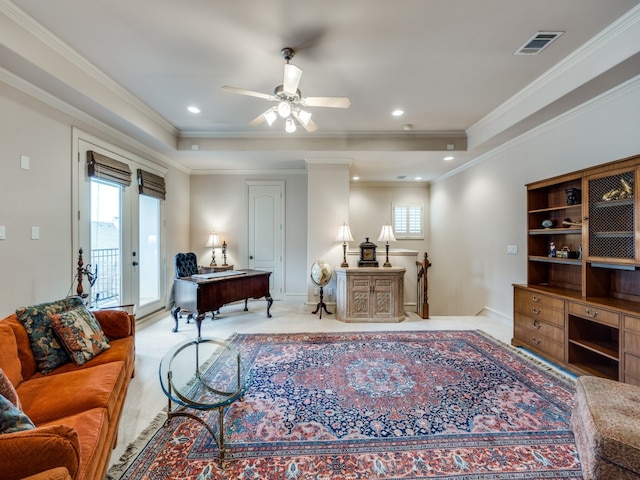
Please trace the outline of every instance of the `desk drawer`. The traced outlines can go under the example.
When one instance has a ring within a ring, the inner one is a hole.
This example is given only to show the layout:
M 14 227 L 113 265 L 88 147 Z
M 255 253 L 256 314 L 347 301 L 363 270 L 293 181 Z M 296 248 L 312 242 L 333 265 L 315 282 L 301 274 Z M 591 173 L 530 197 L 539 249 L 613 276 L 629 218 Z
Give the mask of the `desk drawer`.
M 538 319 L 527 316 L 520 313 L 516 312 L 514 317 L 515 325 L 530 330 L 531 335 L 541 335 L 562 344 L 564 343 L 564 329 L 545 322 Z
M 530 308 L 537 305 L 539 309 L 541 306 L 548 307 L 560 310 L 564 310 L 564 300 L 547 295 L 520 288 L 515 288 L 515 306 L 518 311 L 518 305 L 524 305 Z
M 564 345 L 556 342 L 538 333 L 523 327 L 516 324 L 514 327 L 514 335 L 516 339 L 521 341 L 522 343 L 542 352 L 559 361 L 564 361 Z
M 619 314 L 599 308 L 601 307 L 588 304 L 584 304 L 575 302 L 568 302 L 568 310 L 569 314 L 590 320 L 596 322 L 612 326 L 618 329 L 620 323 L 619 318 Z

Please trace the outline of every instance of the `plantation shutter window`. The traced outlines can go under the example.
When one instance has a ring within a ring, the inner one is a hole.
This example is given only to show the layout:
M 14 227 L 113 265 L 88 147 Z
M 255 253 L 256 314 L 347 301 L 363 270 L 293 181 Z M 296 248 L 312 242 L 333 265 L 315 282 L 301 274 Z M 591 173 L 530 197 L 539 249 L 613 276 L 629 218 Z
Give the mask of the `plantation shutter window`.
M 392 208 L 393 212 L 393 228 L 396 238 L 412 239 L 423 238 L 423 209 L 422 205 L 408 205 L 394 204 Z
M 165 181 L 163 177 L 138 168 L 137 173 L 139 195 L 145 195 L 164 200 L 166 195 Z
M 88 176 L 111 182 L 125 187 L 131 185 L 131 180 L 132 172 L 127 164 L 98 153 L 94 151 L 87 151 L 88 172 Z

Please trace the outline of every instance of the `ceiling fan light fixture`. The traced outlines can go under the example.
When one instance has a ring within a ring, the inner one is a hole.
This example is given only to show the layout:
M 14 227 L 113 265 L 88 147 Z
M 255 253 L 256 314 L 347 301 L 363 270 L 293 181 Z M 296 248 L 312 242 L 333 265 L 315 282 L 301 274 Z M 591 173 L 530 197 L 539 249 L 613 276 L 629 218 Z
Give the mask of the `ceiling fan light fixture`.
M 285 131 L 288 133 L 293 133 L 296 131 L 296 127 L 295 123 L 292 118 L 287 118 L 286 121 L 285 127 Z
M 291 113 L 291 106 L 289 102 L 285 100 L 283 100 L 278 104 L 277 109 L 279 115 L 283 118 L 289 117 Z
M 307 126 L 312 116 L 311 112 L 306 111 L 304 110 L 300 110 L 298 114 L 298 118 L 304 126 Z
M 264 117 L 269 126 L 271 126 L 275 121 L 278 117 L 278 114 L 272 109 L 271 109 L 264 113 Z

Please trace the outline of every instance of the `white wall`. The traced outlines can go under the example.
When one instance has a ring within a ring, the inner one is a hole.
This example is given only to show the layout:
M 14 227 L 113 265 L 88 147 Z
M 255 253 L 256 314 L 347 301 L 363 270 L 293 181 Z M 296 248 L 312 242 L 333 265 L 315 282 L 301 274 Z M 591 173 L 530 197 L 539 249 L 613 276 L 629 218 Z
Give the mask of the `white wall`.
M 619 88 L 605 96 L 534 131 L 487 155 L 474 166 L 443 180 L 435 182 L 431 188 L 431 238 L 430 303 L 432 315 L 474 315 L 485 308 L 510 318 L 512 314 L 512 284 L 526 282 L 526 205 L 525 184 L 640 153 L 640 76 L 636 81 Z M 505 254 L 508 243 L 518 245 L 518 256 Z
M 0 286 L 0 318 L 10 314 L 18 307 L 58 299 L 76 291 L 75 278 L 78 252 L 72 252 L 72 127 L 76 126 L 98 137 L 149 160 L 154 160 L 153 155 L 134 149 L 109 129 L 101 130 L 92 125 L 77 122 L 0 82 L 0 129 L 2 141 L 0 145 L 0 225 L 6 226 L 6 240 L 0 240 L 0 267 L 3 280 Z M 167 197 L 165 212 L 168 251 L 179 250 L 188 247 L 188 219 L 189 193 L 188 175 L 165 163 L 157 162 L 168 169 L 166 177 Z M 30 156 L 30 169 L 26 171 L 20 168 L 20 155 Z M 40 227 L 40 240 L 30 240 L 31 226 Z M 171 283 L 173 276 L 172 262 L 168 259 L 165 276 Z
M 189 251 L 193 251 L 198 257 L 199 265 L 209 265 L 211 257 L 211 249 L 204 247 L 209 234 L 214 231 L 220 235 L 220 240 L 228 242 L 227 263 L 237 269 L 248 267 L 247 237 L 247 198 L 246 181 L 284 180 L 285 184 L 285 267 L 284 278 L 285 286 L 284 299 L 299 298 L 306 298 L 307 198 L 307 174 L 263 175 L 244 175 L 195 175 L 191 177 L 190 184 L 191 198 L 190 209 L 183 215 L 190 220 L 190 234 Z M 217 263 L 221 263 L 221 249 L 216 252 Z M 171 256 L 178 252 L 171 250 Z

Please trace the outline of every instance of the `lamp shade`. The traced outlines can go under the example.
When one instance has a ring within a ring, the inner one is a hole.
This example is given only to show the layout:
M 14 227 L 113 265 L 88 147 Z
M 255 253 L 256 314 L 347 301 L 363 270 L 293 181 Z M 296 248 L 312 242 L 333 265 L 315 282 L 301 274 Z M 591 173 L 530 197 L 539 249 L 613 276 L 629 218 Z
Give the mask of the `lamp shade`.
M 205 246 L 205 247 L 209 247 L 213 248 L 220 247 L 222 246 L 219 240 L 218 234 L 212 233 L 209 237 Z
M 345 224 L 343 224 L 343 225 L 339 227 L 338 233 L 337 233 L 335 241 L 343 242 L 354 241 L 354 240 L 351 234 L 349 226 Z
M 383 241 L 387 242 L 392 241 L 396 241 L 396 239 L 394 235 L 393 230 L 391 225 L 383 225 L 378 241 Z

